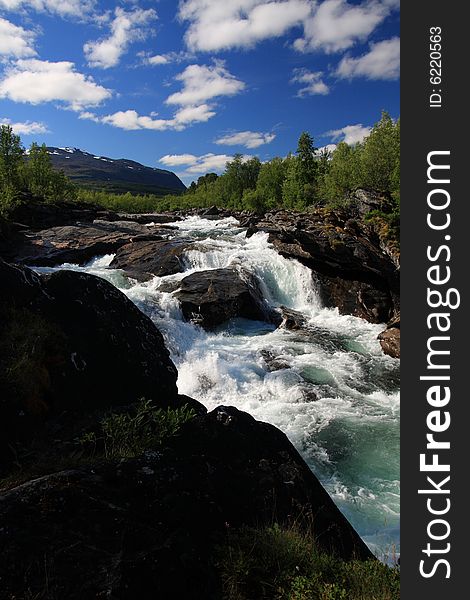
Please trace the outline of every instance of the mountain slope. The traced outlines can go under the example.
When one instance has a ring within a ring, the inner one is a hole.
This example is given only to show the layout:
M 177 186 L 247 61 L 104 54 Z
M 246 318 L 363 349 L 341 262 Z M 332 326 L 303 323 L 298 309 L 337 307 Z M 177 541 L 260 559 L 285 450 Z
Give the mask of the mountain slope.
M 63 148 L 47 147 L 54 168 L 64 171 L 66 175 L 78 185 L 83 187 L 108 191 L 118 193 L 124 193 L 128 192 L 143 194 L 153 194 L 176 193 L 183 192 L 186 188 L 180 179 L 172 171 L 148 167 L 134 161 L 125 159 L 112 159 L 107 157 L 94 155 L 76 148 L 67 147 Z

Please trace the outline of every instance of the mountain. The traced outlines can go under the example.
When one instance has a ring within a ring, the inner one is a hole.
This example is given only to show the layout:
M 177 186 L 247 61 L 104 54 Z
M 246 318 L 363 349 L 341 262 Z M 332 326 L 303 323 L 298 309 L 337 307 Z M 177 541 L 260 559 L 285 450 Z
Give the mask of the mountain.
M 63 170 L 70 179 L 80 186 L 93 189 L 104 190 L 115 193 L 124 193 L 128 192 L 142 194 L 152 194 L 161 195 L 167 193 L 182 193 L 186 188 L 182 181 L 171 171 L 148 167 L 134 161 L 125 159 L 113 159 L 108 157 L 95 155 L 76 148 L 69 147 L 63 148 L 47 147 L 53 167 L 59 170 Z

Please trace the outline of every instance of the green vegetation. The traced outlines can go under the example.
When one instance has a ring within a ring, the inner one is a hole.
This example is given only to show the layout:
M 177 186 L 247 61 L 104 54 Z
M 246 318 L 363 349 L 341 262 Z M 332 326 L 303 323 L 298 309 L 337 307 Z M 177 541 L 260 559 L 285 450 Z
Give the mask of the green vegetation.
M 154 212 L 172 210 L 184 210 L 214 206 L 235 210 L 250 210 L 260 213 L 273 209 L 307 210 L 319 207 L 330 209 L 346 207 L 351 203 L 350 193 L 359 188 L 374 190 L 391 199 L 367 218 L 384 241 L 398 246 L 400 201 L 400 120 L 394 121 L 385 111 L 368 136 L 361 142 L 351 146 L 341 141 L 332 153 L 324 149 L 319 151 L 309 133 L 304 132 L 300 135 L 296 152 L 284 158 L 276 157 L 262 164 L 256 156 L 246 160 L 241 154 L 235 154 L 220 176 L 215 173 L 207 173 L 191 184 L 185 194 L 160 196 L 156 195 L 135 195 L 129 191 L 125 193 L 75 188 L 62 172 L 54 171 L 45 146 L 31 145 L 27 158 L 18 136 L 13 134 L 11 127 L 4 125 L 1 129 L 0 152 L 0 216 L 5 216 L 21 201 L 21 191 L 48 202 L 63 200 L 77 200 L 121 212 Z
M 74 200 L 76 196 L 75 188 L 61 170 L 56 172 L 53 168 L 45 145 L 39 146 L 34 142 L 27 153 L 21 143 L 20 137 L 14 134 L 10 125 L 1 125 L 0 130 L 0 217 L 6 217 L 21 202 L 22 194 L 27 193 L 36 198 L 46 202 L 55 202 L 61 200 Z
M 143 399 L 133 408 L 132 412 L 113 412 L 103 418 L 100 422 L 100 429 L 99 433 L 91 432 L 83 435 L 78 441 L 82 446 L 90 448 L 94 453 L 97 447 L 102 444 L 104 448 L 104 455 L 107 459 L 122 458 L 132 458 L 140 455 L 147 450 L 158 449 L 164 442 L 178 434 L 183 424 L 194 418 L 195 412 L 186 405 L 176 409 L 169 408 L 165 409 L 155 407 L 151 400 Z
M 239 530 L 229 531 L 226 543 L 219 547 L 217 565 L 222 580 L 224 599 L 229 600 L 250 600 L 254 598 L 261 600 L 398 600 L 400 596 L 399 589 L 399 568 L 391 568 L 376 560 L 346 562 L 320 550 L 316 544 L 313 535 L 301 532 L 297 527 L 282 527 L 275 525 L 267 528 L 243 528 Z

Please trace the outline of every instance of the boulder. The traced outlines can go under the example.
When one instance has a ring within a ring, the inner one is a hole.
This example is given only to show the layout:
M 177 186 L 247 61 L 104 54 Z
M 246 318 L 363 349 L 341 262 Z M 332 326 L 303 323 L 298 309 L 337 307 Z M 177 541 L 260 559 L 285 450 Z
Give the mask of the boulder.
M 256 280 L 247 274 L 242 278 L 238 270 L 231 268 L 196 272 L 182 279 L 180 288 L 174 295 L 180 301 L 183 314 L 187 320 L 193 321 L 208 329 L 212 329 L 233 317 L 242 317 L 255 320 L 268 320 L 268 311 L 263 305 L 263 299 Z
M 123 246 L 119 249 L 110 265 L 110 268 L 123 269 L 127 275 L 141 281 L 147 280 L 153 276 L 157 276 L 161 277 L 181 272 L 185 269 L 182 260 L 182 256 L 185 250 L 192 244 L 192 240 L 173 239 L 175 240 L 151 240 L 145 241 L 137 240 Z
M 351 314 L 375 323 L 387 322 L 399 307 L 399 272 L 395 264 L 381 248 L 377 235 L 363 223 L 351 220 L 350 214 L 337 211 L 319 211 L 311 213 L 291 213 L 287 211 L 280 211 L 276 213 L 268 213 L 257 225 L 257 229 L 269 232 L 269 240 L 282 256 L 296 259 L 313 270 L 324 306 L 337 307 L 342 314 Z
M 77 599 L 102 597 L 128 599 L 177 598 L 215 600 L 221 597 L 214 556 L 216 545 L 224 544 L 230 529 L 245 525 L 259 527 L 294 522 L 301 527 L 312 527 L 320 548 L 346 559 L 372 557 L 369 551 L 285 436 L 277 429 L 231 407 L 220 406 L 209 414 L 187 423 L 181 434 L 159 452 L 149 452 L 138 458 L 94 463 L 47 474 L 2 493 L 0 503 L 1 554 L 0 585 L 6 598 L 23 597 L 25 589 L 31 597 L 39 597 L 46 589 L 49 597 Z
M 116 252 L 119 248 L 135 239 L 152 237 L 158 239 L 160 231 L 159 227 L 149 227 L 129 221 L 110 221 L 96 220 L 91 224 L 81 223 L 71 226 L 54 227 L 36 232 L 25 233 L 21 243 L 8 258 L 12 261 L 30 265 L 53 266 L 67 262 L 82 264 L 97 256 Z
M 394 358 L 400 358 L 400 315 L 399 315 L 389 322 L 386 329 L 378 335 L 378 339 L 385 354 L 386 354 Z
M 150 319 L 139 310 L 126 296 L 105 280 L 91 275 L 70 271 L 60 271 L 48 276 L 39 276 L 27 268 L 0 261 L 0 276 L 2 280 L 0 295 L 0 398 L 0 437 L 2 444 L 0 451 L 0 464 L 10 441 L 26 442 L 46 418 L 69 411 L 80 411 L 127 404 L 144 397 L 167 407 L 177 398 L 176 378 L 177 374 L 161 334 Z

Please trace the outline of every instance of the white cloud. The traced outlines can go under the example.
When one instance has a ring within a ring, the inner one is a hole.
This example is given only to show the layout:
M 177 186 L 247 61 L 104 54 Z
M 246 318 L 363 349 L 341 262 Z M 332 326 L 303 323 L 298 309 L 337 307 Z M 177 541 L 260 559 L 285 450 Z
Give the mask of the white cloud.
M 154 118 L 157 113 L 152 113 L 148 116 L 139 115 L 136 110 L 131 109 L 100 117 L 92 113 L 82 113 L 81 118 L 87 119 L 108 124 L 122 129 L 129 130 L 147 129 L 152 130 L 175 130 L 180 131 L 194 123 L 206 122 L 215 115 L 214 104 L 209 104 L 204 101 L 225 95 L 234 95 L 244 88 L 244 83 L 238 80 L 230 74 L 222 63 L 218 62 L 211 66 L 189 65 L 181 74 L 177 75 L 175 79 L 183 82 L 182 90 L 171 95 L 165 102 L 171 105 L 177 105 L 172 118 Z
M 157 18 L 156 12 L 152 9 L 145 10 L 137 8 L 128 12 L 118 7 L 115 9 L 114 18 L 111 23 L 111 33 L 109 37 L 93 42 L 87 42 L 83 47 L 85 55 L 90 66 L 97 67 L 105 69 L 116 66 L 119 62 L 122 55 L 127 51 L 128 47 L 132 42 L 145 39 L 149 33 L 148 24 Z
M 314 4 L 309 0 L 231 0 L 227 1 L 219 0 L 188 0 L 179 2 L 179 18 L 190 23 L 184 39 L 191 50 L 216 51 L 231 48 L 245 48 L 254 46 L 257 42 L 267 39 L 281 36 L 293 27 L 302 23 L 310 14 Z
M 175 166 L 190 165 L 196 163 L 198 159 L 198 157 L 192 154 L 182 154 L 180 155 L 166 155 L 160 158 L 159 162 L 167 166 Z
M 65 61 L 57 62 L 51 62 L 34 59 L 19 59 L 15 65 L 7 70 L 4 77 L 0 82 L 0 98 L 6 98 L 16 102 L 35 104 L 55 101 L 64 103 L 66 107 L 75 110 L 82 110 L 86 107 L 97 106 L 112 95 L 111 91 L 99 85 L 92 78 L 75 71 L 74 63 Z
M 14 123 L 9 119 L 4 118 L 0 120 L 0 125 L 10 125 L 12 128 L 14 133 L 18 135 L 28 135 L 48 133 L 47 127 L 42 123 L 29 121 L 23 122 L 18 122 Z
M 349 125 L 344 127 L 340 129 L 328 131 L 324 136 L 330 136 L 332 140 L 337 142 L 341 141 L 346 143 L 350 145 L 360 142 L 366 137 L 370 134 L 371 129 L 370 127 L 366 127 L 361 124 L 357 124 L 355 125 Z
M 17 58 L 35 56 L 36 52 L 33 47 L 35 35 L 34 33 L 14 24 L 7 20 L 0 17 L 0 56 L 4 56 Z
M 186 166 L 185 171 L 180 175 L 184 176 L 196 174 L 203 174 L 212 171 L 220 172 L 224 170 L 227 162 L 233 160 L 233 156 L 221 154 L 208 153 L 203 155 L 197 156 L 191 154 L 171 155 L 166 155 L 160 158 L 159 162 L 167 166 Z M 247 160 L 253 157 L 250 155 L 244 155 L 242 160 Z
M 295 41 L 294 46 L 297 50 L 304 52 L 315 50 L 322 50 L 328 53 L 343 51 L 353 46 L 356 42 L 365 40 L 385 19 L 397 5 L 396 0 L 366 0 L 360 4 L 350 4 L 345 0 L 324 0 L 317 8 L 313 15 L 304 21 L 304 36 Z
M 155 56 L 150 56 L 146 58 L 146 63 L 151 65 L 154 66 L 167 64 L 171 62 L 169 56 L 165 55 L 153 55 Z
M 174 104 L 183 106 L 188 105 L 197 105 L 211 99 L 222 96 L 231 96 L 235 95 L 244 89 L 245 84 L 229 73 L 222 62 L 218 61 L 213 65 L 190 65 L 180 74 L 176 76 L 176 80 L 183 82 L 183 89 L 169 96 L 166 101 L 167 104 Z
M 303 68 L 294 69 L 294 75 L 290 83 L 295 83 L 306 84 L 300 88 L 297 94 L 300 97 L 308 95 L 325 95 L 329 94 L 330 90 L 327 84 L 322 80 L 323 72 L 313 72 Z
M 247 131 L 243 131 L 221 137 L 215 141 L 216 144 L 221 145 L 241 145 L 246 147 L 252 149 L 271 142 L 276 138 L 275 134 L 271 133 L 266 133 Z
M 400 68 L 400 42 L 399 38 L 395 37 L 394 38 L 371 44 L 369 52 L 357 58 L 346 56 L 341 60 L 335 74 L 341 78 L 346 78 L 350 79 L 360 77 L 376 80 L 393 80 L 399 78 Z
M 41 12 L 48 12 L 52 14 L 56 14 L 62 17 L 77 17 L 82 18 L 92 12 L 96 4 L 95 0 L 0 0 L 0 8 L 11 11 L 17 11 L 27 9 L 32 9 Z

